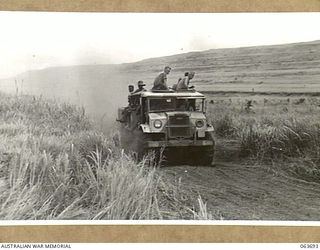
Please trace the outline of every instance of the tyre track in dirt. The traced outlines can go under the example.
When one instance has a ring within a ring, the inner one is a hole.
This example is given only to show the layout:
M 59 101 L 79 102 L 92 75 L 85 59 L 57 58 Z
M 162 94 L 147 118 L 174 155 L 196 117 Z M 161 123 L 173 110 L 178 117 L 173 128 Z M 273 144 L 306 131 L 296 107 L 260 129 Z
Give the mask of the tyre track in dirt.
M 320 184 L 297 179 L 280 169 L 265 165 L 250 165 L 243 163 L 217 162 L 213 167 L 193 166 L 186 166 L 188 165 L 168 167 L 161 169 L 165 180 L 174 185 L 179 185 L 179 190 L 189 196 L 189 200 L 196 201 L 200 195 L 207 208 L 208 212 L 212 214 L 215 219 L 238 220 L 320 220 Z M 194 202 L 193 206 L 198 206 Z

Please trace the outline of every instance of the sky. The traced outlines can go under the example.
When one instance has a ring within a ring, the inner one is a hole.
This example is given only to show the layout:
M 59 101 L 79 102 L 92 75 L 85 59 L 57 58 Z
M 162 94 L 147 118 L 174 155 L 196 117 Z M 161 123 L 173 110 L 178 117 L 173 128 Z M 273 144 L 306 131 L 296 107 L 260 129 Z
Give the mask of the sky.
M 26 71 L 50 67 L 89 64 L 102 64 L 132 62 L 149 58 L 210 49 L 279 44 L 320 40 L 320 13 L 202 13 L 189 14 L 175 13 L 68 13 L 28 12 L 0 12 L 0 78 L 7 78 Z

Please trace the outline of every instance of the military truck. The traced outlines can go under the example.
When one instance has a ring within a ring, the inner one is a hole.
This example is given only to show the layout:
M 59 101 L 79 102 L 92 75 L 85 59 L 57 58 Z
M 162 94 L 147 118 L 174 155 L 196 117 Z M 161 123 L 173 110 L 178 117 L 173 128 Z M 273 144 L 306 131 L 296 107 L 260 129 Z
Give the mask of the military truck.
M 161 151 L 167 161 L 185 161 L 189 164 L 204 165 L 211 165 L 214 153 L 214 146 L 213 127 L 208 121 L 205 114 L 206 105 L 204 95 L 194 90 L 176 91 L 170 90 L 133 92 L 133 86 L 129 86 L 128 106 L 118 109 L 118 120 L 121 125 L 120 131 L 121 145 L 125 148 L 135 151 L 140 159 L 149 151 L 155 151 L 158 156 Z

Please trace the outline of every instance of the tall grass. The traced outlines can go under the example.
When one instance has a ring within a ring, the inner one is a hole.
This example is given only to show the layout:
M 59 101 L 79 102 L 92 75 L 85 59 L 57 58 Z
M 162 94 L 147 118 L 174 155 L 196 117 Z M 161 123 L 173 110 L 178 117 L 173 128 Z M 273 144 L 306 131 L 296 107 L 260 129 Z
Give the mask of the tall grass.
M 217 136 L 221 138 L 232 138 L 238 140 L 239 144 L 240 156 L 265 162 L 276 161 L 284 161 L 289 162 L 304 159 L 314 164 L 302 164 L 307 172 L 311 173 L 309 166 L 315 167 L 320 170 L 320 125 L 319 114 L 320 108 L 314 100 L 306 100 L 305 102 L 296 104 L 285 103 L 278 101 L 271 100 L 267 102 L 264 99 L 264 103 L 260 105 L 255 102 L 254 112 L 246 112 L 240 104 L 236 103 L 229 103 L 228 105 L 214 104 L 209 107 L 208 114 L 215 128 Z M 300 170 L 302 168 L 300 163 Z
M 118 144 L 117 134 L 111 134 L 107 136 L 95 130 L 92 124 L 85 114 L 84 109 L 36 97 L 24 96 L 11 96 L 1 95 L 0 104 L 0 179 L 1 183 L 0 198 L 0 219 L 161 219 L 166 217 L 167 208 L 163 206 L 168 198 L 167 193 L 159 191 L 169 189 L 161 179 L 161 175 L 151 160 L 147 158 L 138 163 L 129 155 L 125 154 Z M 176 192 L 171 186 L 170 192 Z M 189 216 L 194 216 L 190 211 Z
M 271 125 L 260 123 L 252 124 L 245 126 L 240 135 L 241 148 L 244 155 L 251 155 L 261 159 L 275 158 L 280 157 L 295 157 L 310 156 L 319 159 L 320 139 L 320 125 L 315 119 L 311 120 L 302 118 L 292 117 L 289 119 L 283 119 L 279 118 L 281 122 L 281 125 Z

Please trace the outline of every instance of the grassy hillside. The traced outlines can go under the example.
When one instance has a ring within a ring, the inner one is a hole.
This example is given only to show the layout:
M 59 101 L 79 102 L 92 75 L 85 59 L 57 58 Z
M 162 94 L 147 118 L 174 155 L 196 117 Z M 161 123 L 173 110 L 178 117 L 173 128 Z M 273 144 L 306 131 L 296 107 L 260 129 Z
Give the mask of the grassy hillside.
M 106 84 L 114 87 L 113 82 L 120 83 L 125 85 L 130 82 L 135 83 L 139 80 L 143 80 L 150 85 L 158 72 L 162 71 L 165 65 L 170 65 L 173 69 L 169 78 L 169 82 L 173 83 L 186 71 L 194 70 L 197 74 L 194 83 L 202 87 L 207 87 L 211 85 L 250 84 L 315 84 L 319 82 L 320 76 L 320 41 L 302 43 L 278 45 L 209 50 L 148 59 L 139 62 L 114 65 L 91 65 L 50 68 L 38 71 L 31 71 L 20 75 L 16 79 L 24 79 L 25 83 L 36 82 L 48 87 L 53 84 L 61 85 L 69 84 L 78 86 L 91 84 L 93 87 Z
M 185 71 L 195 70 L 196 75 L 192 82 L 198 90 L 215 91 L 278 92 L 318 92 L 320 88 L 320 41 L 303 43 L 226 49 L 216 49 L 198 52 L 194 52 L 158 58 L 154 58 L 132 63 L 116 65 L 89 65 L 51 68 L 24 73 L 14 78 L 0 81 L 0 89 L 15 93 L 18 88 L 19 92 L 57 98 L 80 105 L 84 105 L 88 113 L 104 117 L 105 121 L 114 119 L 118 106 L 125 105 L 127 100 L 127 84 L 136 84 L 138 80 L 142 80 L 146 83 L 148 88 L 152 86 L 153 79 L 161 71 L 165 65 L 170 65 L 173 69 L 168 78 L 169 85 L 176 83 L 178 78 L 182 76 Z
M 10 96 L 1 94 L 0 107 L 0 219 L 133 219 L 194 218 L 199 215 L 194 208 L 197 204 L 189 200 L 187 205 L 181 201 L 177 188 L 162 181 L 161 176 L 157 169 L 147 157 L 143 162 L 137 163 L 119 147 L 117 133 L 106 136 L 98 132 L 86 116 L 85 110 L 74 106 L 30 96 Z
M 223 84 L 227 89 L 229 85 L 253 84 L 307 84 L 315 84 L 319 82 L 320 76 L 320 72 L 319 68 L 320 62 L 320 41 L 313 42 L 268 46 L 263 46 L 227 49 L 216 49 L 198 52 L 194 52 L 166 57 L 161 58 L 149 59 L 132 64 L 122 65 L 124 71 L 136 72 L 146 77 L 150 82 L 155 73 L 160 70 L 158 65 L 171 65 L 173 69 L 172 75 L 173 79 L 177 79 L 184 71 L 193 70 L 197 73 L 194 83 L 204 88 L 211 88 L 215 89 L 217 85 Z M 153 74 L 147 74 L 148 71 Z

